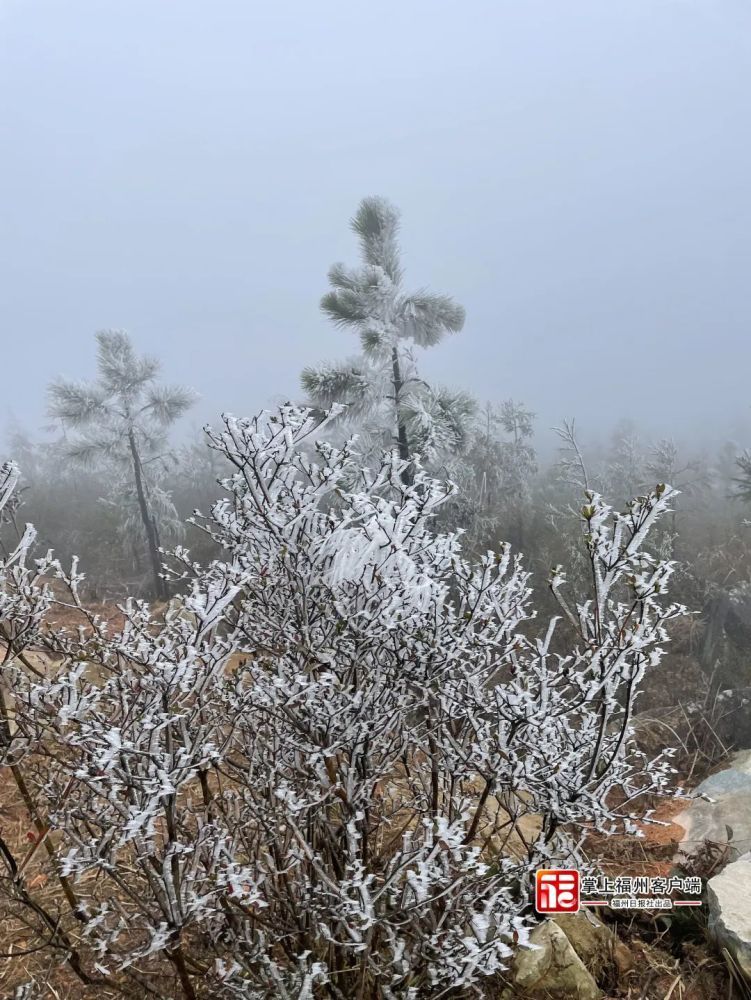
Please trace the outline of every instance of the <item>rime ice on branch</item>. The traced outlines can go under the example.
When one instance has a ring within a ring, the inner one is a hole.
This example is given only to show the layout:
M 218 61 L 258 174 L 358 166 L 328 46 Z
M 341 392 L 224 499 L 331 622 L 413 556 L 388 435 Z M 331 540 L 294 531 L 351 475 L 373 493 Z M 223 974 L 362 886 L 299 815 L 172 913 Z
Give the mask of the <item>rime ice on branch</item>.
M 17 746 L 35 801 L 53 828 L 61 875 L 78 894 L 85 935 L 80 949 L 88 972 L 105 978 L 173 970 L 186 997 L 438 997 L 476 987 L 505 964 L 515 937 L 524 942 L 528 913 L 527 874 L 544 863 L 577 859 L 581 834 L 590 827 L 609 832 L 629 821 L 629 803 L 639 791 L 664 788 L 669 768 L 638 753 L 630 738 L 630 718 L 642 675 L 660 662 L 667 622 L 682 611 L 663 597 L 673 567 L 643 550 L 647 535 L 673 496 L 663 485 L 617 514 L 591 492 L 581 512 L 593 583 L 586 601 L 566 596 L 562 569 L 550 577 L 562 614 L 541 628 L 533 619 L 528 575 L 507 547 L 472 564 L 461 554 L 457 534 L 436 533 L 430 520 L 453 490 L 419 469 L 405 483 L 403 459 L 389 452 L 376 471 L 362 470 L 352 441 L 337 449 L 323 440 L 325 425 L 305 410 L 288 406 L 250 421 L 228 417 L 208 440 L 234 467 L 223 498 L 199 524 L 223 546 L 223 558 L 203 568 L 179 549 L 171 566 L 186 596 L 160 620 L 141 602 L 125 605 L 125 626 L 115 634 L 88 613 L 88 631 L 43 637 L 62 661 L 51 678 L 14 670 L 9 679 L 20 717 Z M 3 625 L 19 634 L 38 606 L 14 603 L 14 596 L 34 586 L 32 569 L 2 565 Z M 76 604 L 77 578 L 60 571 Z

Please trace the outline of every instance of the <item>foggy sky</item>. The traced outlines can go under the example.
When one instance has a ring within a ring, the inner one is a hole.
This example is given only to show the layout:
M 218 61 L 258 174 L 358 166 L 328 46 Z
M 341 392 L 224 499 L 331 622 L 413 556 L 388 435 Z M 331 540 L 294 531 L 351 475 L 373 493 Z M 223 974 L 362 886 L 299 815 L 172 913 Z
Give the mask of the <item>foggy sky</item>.
M 490 399 L 517 398 L 537 412 L 540 432 L 570 415 L 583 424 L 633 416 L 663 432 L 697 435 L 710 426 L 722 433 L 748 433 L 751 309 L 751 7 L 746 0 L 411 0 L 276 0 L 0 0 L 0 309 L 3 343 L 0 424 L 15 419 L 36 435 L 44 423 L 44 387 L 53 376 L 93 375 L 95 330 L 124 327 L 139 347 L 163 357 L 166 378 L 192 384 L 203 396 L 192 423 L 215 420 L 221 410 L 250 415 L 277 398 L 299 396 L 297 377 L 303 365 L 354 352 L 353 335 L 334 330 L 317 309 L 331 262 L 357 260 L 348 222 L 363 195 L 382 194 L 401 207 L 408 283 L 454 295 L 468 310 L 465 331 L 424 355 L 423 374 Z

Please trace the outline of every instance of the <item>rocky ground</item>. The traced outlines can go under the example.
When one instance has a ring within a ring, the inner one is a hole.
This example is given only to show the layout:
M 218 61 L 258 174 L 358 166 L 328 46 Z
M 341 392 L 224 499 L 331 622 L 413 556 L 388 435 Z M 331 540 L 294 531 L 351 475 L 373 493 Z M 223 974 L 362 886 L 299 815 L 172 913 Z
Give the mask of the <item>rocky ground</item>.
M 687 799 L 664 800 L 656 809 L 653 817 L 663 825 L 643 824 L 641 837 L 592 838 L 590 853 L 600 858 L 602 873 L 612 877 L 622 874 L 654 876 L 676 874 L 699 876 L 703 881 L 702 907 L 651 913 L 631 911 L 617 912 L 605 907 L 542 921 L 532 934 L 537 949 L 520 951 L 501 993 L 502 1000 L 528 998 L 538 1000 L 669 1000 L 751 999 L 751 750 L 734 753 L 691 791 Z

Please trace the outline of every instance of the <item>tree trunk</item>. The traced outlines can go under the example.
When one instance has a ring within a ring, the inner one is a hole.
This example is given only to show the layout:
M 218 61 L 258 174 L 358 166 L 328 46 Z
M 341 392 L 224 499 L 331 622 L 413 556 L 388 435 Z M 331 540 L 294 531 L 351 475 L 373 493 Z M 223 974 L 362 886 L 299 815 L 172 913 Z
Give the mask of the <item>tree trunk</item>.
M 726 594 L 721 592 L 707 599 L 703 610 L 704 630 L 703 640 L 699 652 L 699 661 L 704 670 L 710 673 L 714 669 L 716 657 L 725 632 L 725 627 L 730 604 Z
M 141 461 L 133 428 L 131 427 L 128 432 L 128 437 L 133 464 L 135 484 L 140 513 L 146 534 L 149 553 L 153 573 L 156 597 L 162 600 L 167 600 L 169 596 L 166 581 L 160 576 L 161 568 L 158 539 L 154 523 L 149 510 L 144 487 Z
M 394 396 L 395 412 L 397 428 L 397 439 L 400 458 L 408 463 L 411 459 L 411 453 L 406 426 L 403 421 L 401 414 L 401 393 L 403 386 L 399 360 L 398 350 L 395 345 L 392 349 L 392 361 Z M 406 486 L 413 482 L 413 470 L 408 466 L 402 473 L 402 479 Z

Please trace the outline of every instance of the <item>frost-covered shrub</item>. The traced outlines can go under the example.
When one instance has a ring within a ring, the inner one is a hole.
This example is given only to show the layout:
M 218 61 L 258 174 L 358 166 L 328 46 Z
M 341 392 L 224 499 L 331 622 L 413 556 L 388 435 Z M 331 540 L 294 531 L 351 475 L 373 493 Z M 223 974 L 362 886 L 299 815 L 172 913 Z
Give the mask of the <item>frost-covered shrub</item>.
M 223 549 L 223 559 L 202 567 L 178 550 L 171 565 L 185 596 L 160 619 L 141 601 L 126 604 L 123 630 L 113 633 L 78 602 L 79 573 L 58 573 L 88 626 L 78 632 L 33 633 L 57 659 L 39 676 L 10 653 L 4 671 L 19 721 L 9 749 L 28 785 L 43 831 L 50 825 L 51 859 L 79 927 L 68 932 L 85 977 L 161 984 L 171 975 L 185 997 L 390 998 L 471 994 L 504 965 L 514 942 L 525 940 L 529 909 L 528 874 L 550 860 L 577 861 L 585 829 L 611 831 L 629 822 L 630 803 L 640 791 L 664 787 L 668 768 L 639 754 L 630 742 L 630 719 L 641 676 L 660 661 L 665 622 L 682 609 L 662 602 L 672 566 L 652 559 L 641 547 L 673 492 L 662 485 L 618 515 L 592 493 L 581 512 L 594 589 L 586 599 L 564 598 L 562 570 L 550 578 L 562 615 L 541 628 L 533 620 L 528 575 L 507 548 L 470 564 L 461 554 L 457 535 L 433 532 L 430 520 L 452 490 L 418 470 L 408 485 L 397 455 L 387 455 L 376 473 L 361 468 L 354 441 L 337 450 L 322 439 L 323 427 L 306 411 L 287 406 L 253 420 L 228 419 L 208 440 L 235 468 L 224 497 L 199 523 Z M 10 567 L 2 578 L 3 627 L 17 630 L 34 611 L 12 602 L 14 593 L 29 592 L 31 609 L 52 598 L 28 569 Z

